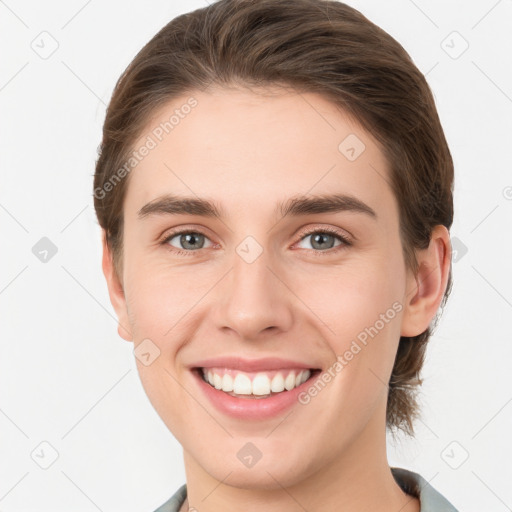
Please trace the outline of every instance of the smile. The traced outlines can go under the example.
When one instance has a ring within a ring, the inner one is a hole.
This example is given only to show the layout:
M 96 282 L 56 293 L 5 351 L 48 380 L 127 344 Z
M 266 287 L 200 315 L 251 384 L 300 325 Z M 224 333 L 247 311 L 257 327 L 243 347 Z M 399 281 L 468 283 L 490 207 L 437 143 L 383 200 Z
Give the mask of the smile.
M 238 370 L 226 368 L 201 368 L 202 379 L 216 389 L 224 392 L 232 396 L 244 398 L 266 398 L 278 393 L 291 390 L 299 386 L 308 380 L 316 370 L 312 369 L 292 369 L 272 370 L 256 372 L 245 372 Z

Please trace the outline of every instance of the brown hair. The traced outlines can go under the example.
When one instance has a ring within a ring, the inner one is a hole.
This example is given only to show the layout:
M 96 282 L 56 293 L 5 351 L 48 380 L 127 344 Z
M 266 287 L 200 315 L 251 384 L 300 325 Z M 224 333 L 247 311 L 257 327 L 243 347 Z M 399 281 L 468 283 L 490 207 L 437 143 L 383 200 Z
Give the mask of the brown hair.
M 378 140 L 389 164 L 390 183 L 399 205 L 401 242 L 407 266 L 417 272 L 417 263 L 414 250 L 428 247 L 433 227 L 440 224 L 450 229 L 453 218 L 453 164 L 431 91 L 424 77 L 398 42 L 356 10 L 340 2 L 324 0 L 220 0 L 212 5 L 178 16 L 160 30 L 141 50 L 118 80 L 107 111 L 94 179 L 94 203 L 98 219 L 113 255 L 115 267 L 119 276 L 122 262 L 123 203 L 129 176 L 125 165 L 135 142 L 157 108 L 178 96 L 205 89 L 211 84 L 223 86 L 278 86 L 291 87 L 298 91 L 318 93 L 340 107 Z M 439 320 L 437 314 L 429 329 L 415 337 L 401 337 L 389 386 L 387 409 L 387 426 L 413 434 L 413 419 L 418 415 L 416 395 L 427 342 Z M 443 307 L 451 290 L 452 273 L 450 268 L 447 287 L 442 303 Z

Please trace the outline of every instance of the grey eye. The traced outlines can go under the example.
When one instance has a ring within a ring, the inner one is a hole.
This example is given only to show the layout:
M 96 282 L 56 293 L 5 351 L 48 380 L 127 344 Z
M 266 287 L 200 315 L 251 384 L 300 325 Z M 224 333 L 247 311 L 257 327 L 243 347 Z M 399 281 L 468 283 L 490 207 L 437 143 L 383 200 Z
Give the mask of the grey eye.
M 326 250 L 335 247 L 335 245 L 340 245 L 339 237 L 333 234 L 327 232 L 317 231 L 318 232 L 311 233 L 307 235 L 300 241 L 301 245 L 305 240 L 311 239 L 311 244 L 310 242 L 311 248 L 318 250 Z M 309 249 L 310 247 L 300 247 Z M 338 244 L 335 243 L 338 238 Z
M 192 250 L 202 249 L 205 245 L 205 241 L 208 240 L 206 236 L 200 233 L 194 232 L 184 232 L 173 235 L 168 239 L 168 244 L 179 249 Z M 177 246 L 173 241 L 177 239 Z

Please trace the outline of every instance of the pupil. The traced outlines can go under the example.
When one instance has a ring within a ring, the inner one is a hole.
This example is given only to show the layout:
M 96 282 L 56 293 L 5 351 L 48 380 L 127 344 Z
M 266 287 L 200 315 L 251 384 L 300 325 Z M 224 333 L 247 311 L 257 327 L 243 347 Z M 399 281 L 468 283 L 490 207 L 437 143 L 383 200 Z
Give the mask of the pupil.
M 183 247 L 188 249 L 191 248 L 193 249 L 198 247 L 194 247 L 194 243 L 197 243 L 197 238 L 201 237 L 202 235 L 198 233 L 194 233 L 190 234 L 186 234 L 181 236 L 181 242 Z
M 326 238 L 330 238 L 332 242 L 333 240 L 333 236 L 328 234 L 315 234 L 313 238 L 313 242 L 312 244 L 314 248 L 316 243 L 320 246 L 315 248 L 325 248 L 325 240 Z M 332 248 L 332 243 L 327 245 L 330 245 L 326 248 Z

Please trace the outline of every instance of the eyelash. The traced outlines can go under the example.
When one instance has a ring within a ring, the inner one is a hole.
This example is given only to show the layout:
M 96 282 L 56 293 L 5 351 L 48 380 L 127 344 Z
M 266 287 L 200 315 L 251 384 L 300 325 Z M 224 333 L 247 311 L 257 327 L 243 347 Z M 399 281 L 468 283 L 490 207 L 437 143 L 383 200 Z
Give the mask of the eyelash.
M 334 228 L 324 228 L 320 229 L 315 229 L 301 232 L 298 242 L 302 241 L 302 239 L 314 234 L 322 234 L 327 233 L 334 236 L 339 239 L 342 243 L 338 246 L 325 250 L 324 251 L 311 249 L 317 256 L 331 255 L 352 246 L 352 242 L 344 235 Z M 194 252 L 200 251 L 202 249 L 192 250 L 183 250 L 169 245 L 168 242 L 178 235 L 187 234 L 199 234 L 208 238 L 207 235 L 200 230 L 183 229 L 174 231 L 165 235 L 159 244 L 167 246 L 172 253 L 182 256 L 192 256 Z

